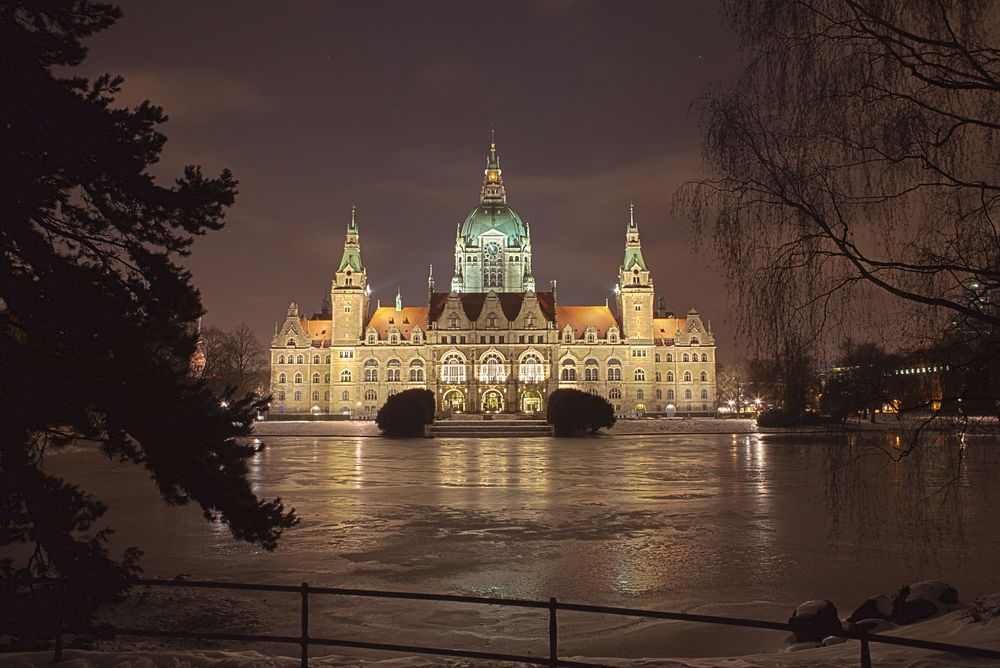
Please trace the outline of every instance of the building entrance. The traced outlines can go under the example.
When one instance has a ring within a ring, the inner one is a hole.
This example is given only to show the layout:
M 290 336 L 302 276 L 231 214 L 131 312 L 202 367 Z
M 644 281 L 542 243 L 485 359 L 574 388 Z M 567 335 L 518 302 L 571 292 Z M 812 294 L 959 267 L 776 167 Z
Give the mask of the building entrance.
M 453 389 L 446 392 L 443 398 L 443 407 L 445 411 L 456 412 L 463 412 L 465 409 L 465 404 L 464 395 L 458 390 Z
M 483 396 L 482 405 L 482 410 L 485 412 L 495 413 L 496 412 L 502 412 L 504 407 L 504 402 L 501 394 L 498 390 L 492 389 L 486 391 Z
M 538 391 L 530 390 L 525 392 L 522 398 L 522 411 L 526 413 L 533 413 L 541 410 L 541 397 Z

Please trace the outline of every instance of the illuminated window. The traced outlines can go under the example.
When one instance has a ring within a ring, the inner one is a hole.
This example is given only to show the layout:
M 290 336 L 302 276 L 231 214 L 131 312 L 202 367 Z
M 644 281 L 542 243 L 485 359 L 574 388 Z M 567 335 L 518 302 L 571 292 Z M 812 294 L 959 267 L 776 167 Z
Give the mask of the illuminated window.
M 545 380 L 545 367 L 541 363 L 538 357 L 532 353 L 522 358 L 519 368 L 518 373 L 519 380 L 523 382 L 540 382 Z
M 320 374 L 318 373 L 313 373 L 312 376 L 312 383 L 317 384 L 320 382 Z
M 575 361 L 571 359 L 567 359 L 562 362 L 562 368 L 560 376 L 561 381 L 573 382 L 576 381 L 576 376 Z
M 689 382 L 692 380 L 692 376 L 690 371 L 685 371 L 683 377 L 684 382 Z
M 456 383 L 465 382 L 466 378 L 466 368 L 463 359 L 458 355 L 453 354 L 446 356 L 441 367 L 441 381 L 448 383 Z
M 344 369 L 340 374 L 340 382 L 350 382 L 352 378 L 352 374 L 350 370 Z
M 349 401 L 350 399 L 350 395 L 349 391 L 343 391 L 342 394 L 342 401 Z
M 490 383 L 502 382 L 506 380 L 507 374 L 506 368 L 501 357 L 497 354 L 491 353 L 484 358 L 480 365 L 479 376 L 479 381 Z
M 639 381 L 645 381 L 645 373 L 643 369 L 639 368 L 640 369 L 635 369 L 634 374 L 634 380 Z

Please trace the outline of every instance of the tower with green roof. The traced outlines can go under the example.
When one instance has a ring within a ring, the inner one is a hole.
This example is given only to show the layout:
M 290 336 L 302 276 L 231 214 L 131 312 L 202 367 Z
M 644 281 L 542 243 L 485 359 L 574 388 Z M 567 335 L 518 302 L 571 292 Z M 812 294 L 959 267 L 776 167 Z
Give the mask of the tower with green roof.
M 504 293 L 534 291 L 535 283 L 531 268 L 530 228 L 508 204 L 495 142 L 491 141 L 481 192 L 480 205 L 470 212 L 456 230 L 454 274 L 451 285 L 452 292 L 461 293 L 495 292 Z
M 359 234 L 356 217 L 356 207 L 352 206 L 351 217 L 346 232 L 343 253 L 331 286 L 332 336 L 332 345 L 356 344 L 361 336 L 367 318 L 369 297 L 366 270 L 361 257 Z
M 628 339 L 645 342 L 652 341 L 652 325 L 654 298 L 654 288 L 650 273 L 643 258 L 639 231 L 635 219 L 634 204 L 629 204 L 629 218 L 626 230 L 626 240 L 624 258 L 619 271 L 619 279 L 616 291 L 618 311 L 623 327 L 623 335 Z

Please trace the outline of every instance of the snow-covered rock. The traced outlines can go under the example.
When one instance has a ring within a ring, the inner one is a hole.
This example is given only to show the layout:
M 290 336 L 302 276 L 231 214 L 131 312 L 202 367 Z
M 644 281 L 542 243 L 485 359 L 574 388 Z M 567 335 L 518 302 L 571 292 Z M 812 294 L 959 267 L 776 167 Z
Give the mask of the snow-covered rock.
M 842 627 L 835 605 L 830 600 L 810 600 L 799 605 L 794 611 L 788 621 L 798 643 L 809 642 L 817 643 L 834 631 L 841 631 Z
M 935 580 L 925 580 L 909 586 L 899 593 L 906 596 L 902 601 L 898 601 L 894 607 L 892 621 L 897 624 L 903 625 L 947 613 L 959 607 L 957 590 L 946 583 Z
M 856 608 L 847 619 L 849 629 L 862 620 L 868 620 L 879 619 L 889 621 L 892 616 L 892 602 L 890 598 L 884 595 L 878 595 L 869 598 Z

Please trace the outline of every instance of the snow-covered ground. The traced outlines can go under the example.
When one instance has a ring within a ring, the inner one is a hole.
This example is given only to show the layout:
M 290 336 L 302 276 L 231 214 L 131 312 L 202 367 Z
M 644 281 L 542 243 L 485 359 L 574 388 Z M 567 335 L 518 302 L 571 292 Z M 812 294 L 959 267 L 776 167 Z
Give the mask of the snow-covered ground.
M 46 466 L 108 502 L 113 552 L 134 544 L 146 549 L 143 565 L 147 576 L 321 585 L 569 601 L 785 621 L 797 604 L 810 599 L 833 599 L 843 617 L 872 594 L 892 594 L 903 584 L 934 577 L 953 583 L 964 601 L 999 589 L 1000 519 L 989 491 L 1000 489 L 1000 450 L 996 436 L 970 440 L 950 496 L 930 501 L 907 474 L 909 464 L 886 467 L 884 458 L 871 458 L 870 485 L 833 500 L 825 495 L 832 454 L 857 450 L 818 434 L 660 434 L 574 439 L 389 440 L 376 437 L 261 436 L 267 447 L 251 461 L 250 476 L 256 491 L 294 506 L 302 519 L 272 554 L 234 541 L 222 526 L 205 523 L 196 507 L 166 507 L 141 469 L 110 463 L 89 447 L 48 455 Z M 313 635 L 540 654 L 545 652 L 546 615 L 533 611 L 455 604 L 364 600 L 330 596 L 311 604 Z M 560 615 L 560 646 L 567 655 L 643 657 L 707 657 L 774 653 L 784 646 L 785 633 L 566 613 Z M 297 634 L 297 595 L 169 590 L 141 592 L 108 615 L 152 628 L 230 629 L 238 632 Z M 181 650 L 191 645 L 126 638 L 98 645 L 102 649 Z M 293 651 L 279 646 L 241 647 L 219 643 L 203 649 L 259 651 L 267 655 Z M 845 648 L 819 650 L 835 658 Z M 861 516 L 851 515 L 856 503 L 865 509 Z
M 289 668 L 300 664 L 297 656 L 267 655 L 254 651 L 159 651 L 103 652 L 65 650 L 63 663 L 57 665 L 67 668 L 181 668 L 220 667 Z M 845 641 L 836 644 L 815 648 L 748 655 L 738 657 L 621 659 L 586 657 L 565 657 L 561 658 L 629 668 L 665 667 L 690 668 L 810 668 L 818 666 L 841 667 L 858 666 L 860 650 L 858 641 Z M 885 631 L 884 635 L 913 638 L 1000 650 L 1000 619 L 978 622 L 970 620 L 963 611 L 956 611 L 927 621 Z M 870 642 L 873 665 L 900 668 L 945 668 L 990 665 L 988 660 Z M 429 666 L 495 668 L 510 667 L 510 663 L 425 656 L 404 656 L 364 659 L 340 654 L 311 658 L 310 665 L 319 667 L 370 666 L 374 668 L 423 668 Z M 0 655 L 0 662 L 11 668 L 45 668 L 51 664 L 52 652 L 35 652 Z

